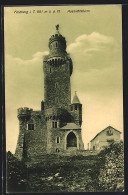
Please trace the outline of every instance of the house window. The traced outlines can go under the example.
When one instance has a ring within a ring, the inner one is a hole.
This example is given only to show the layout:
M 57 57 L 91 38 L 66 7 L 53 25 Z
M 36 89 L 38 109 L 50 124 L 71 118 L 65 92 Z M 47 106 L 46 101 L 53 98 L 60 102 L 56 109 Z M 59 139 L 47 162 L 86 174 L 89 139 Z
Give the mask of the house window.
M 77 105 L 75 105 L 75 110 L 77 110 Z
M 52 128 L 54 128 L 54 122 L 52 122 Z
M 93 148 L 94 151 L 96 149 L 94 145 Z
M 56 143 L 60 143 L 60 137 L 56 137 Z
M 109 129 L 106 133 L 107 136 L 109 136 L 113 135 L 113 132 L 110 130 Z
M 30 130 L 34 130 L 34 124 L 28 124 L 28 125 L 27 129 Z
M 114 142 L 114 139 L 108 139 L 107 142 L 111 144 L 112 143 Z

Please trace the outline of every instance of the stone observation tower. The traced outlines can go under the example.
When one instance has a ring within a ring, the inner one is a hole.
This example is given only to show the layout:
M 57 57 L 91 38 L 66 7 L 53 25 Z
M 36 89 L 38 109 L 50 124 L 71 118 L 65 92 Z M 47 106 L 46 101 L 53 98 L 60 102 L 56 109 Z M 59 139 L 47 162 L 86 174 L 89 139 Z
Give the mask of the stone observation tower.
M 66 41 L 64 37 L 59 33 L 59 25 L 56 26 L 56 33 L 50 37 L 48 47 L 49 45 L 49 54 L 44 57 L 43 61 L 44 83 L 44 101 L 41 102 L 41 111 L 34 111 L 33 109 L 25 108 L 18 108 L 19 130 L 19 135 L 15 155 L 19 160 L 23 157 L 35 158 L 43 154 L 49 153 L 53 154 L 54 153 L 63 154 L 76 152 L 84 149 L 81 133 L 82 115 L 82 105 L 79 100 L 77 96 L 76 91 L 72 103 L 71 102 L 71 89 L 70 78 L 72 74 L 73 70 L 73 65 L 70 56 L 66 51 Z

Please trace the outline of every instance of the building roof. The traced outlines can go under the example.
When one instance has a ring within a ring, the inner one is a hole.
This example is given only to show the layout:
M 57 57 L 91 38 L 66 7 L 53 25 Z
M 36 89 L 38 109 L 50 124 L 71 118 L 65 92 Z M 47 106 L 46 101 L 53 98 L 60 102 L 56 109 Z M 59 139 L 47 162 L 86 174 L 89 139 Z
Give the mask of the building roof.
M 90 142 L 91 142 L 99 135 L 104 131 L 110 128 L 111 128 L 116 131 L 120 133 L 120 134 L 122 133 L 118 130 L 110 126 L 107 127 L 98 133 Z
M 74 123 L 66 123 L 68 124 L 63 127 L 59 129 L 62 130 L 74 129 L 80 129 L 82 128 Z
M 72 103 L 73 104 L 81 104 L 78 97 L 76 93 L 76 90 L 75 93 Z

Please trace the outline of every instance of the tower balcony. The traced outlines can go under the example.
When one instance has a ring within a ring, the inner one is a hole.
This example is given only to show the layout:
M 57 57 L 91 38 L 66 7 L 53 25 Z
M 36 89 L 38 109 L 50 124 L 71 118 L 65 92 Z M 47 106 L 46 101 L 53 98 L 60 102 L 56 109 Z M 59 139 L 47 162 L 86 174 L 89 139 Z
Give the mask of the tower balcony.
M 65 58 L 63 57 L 53 57 L 51 58 L 50 58 L 46 61 L 51 65 L 61 65 L 65 63 Z

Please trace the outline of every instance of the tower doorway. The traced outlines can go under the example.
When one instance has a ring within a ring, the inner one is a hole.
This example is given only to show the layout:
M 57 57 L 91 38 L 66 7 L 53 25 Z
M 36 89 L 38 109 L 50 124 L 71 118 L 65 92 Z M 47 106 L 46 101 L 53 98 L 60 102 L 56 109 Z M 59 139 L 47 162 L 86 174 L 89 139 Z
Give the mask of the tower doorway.
M 67 137 L 67 148 L 72 147 L 77 147 L 77 140 L 76 135 L 72 132 L 70 132 Z

